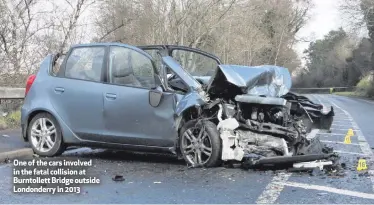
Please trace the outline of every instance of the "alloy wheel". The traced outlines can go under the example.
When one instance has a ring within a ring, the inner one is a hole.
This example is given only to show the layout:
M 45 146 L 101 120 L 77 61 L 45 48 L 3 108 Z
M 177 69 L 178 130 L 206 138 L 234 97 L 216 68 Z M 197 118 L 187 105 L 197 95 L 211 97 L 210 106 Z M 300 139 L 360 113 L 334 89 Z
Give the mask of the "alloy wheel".
M 186 156 L 187 160 L 191 165 L 196 166 L 201 166 L 205 164 L 210 158 L 212 154 L 212 145 L 211 140 L 208 134 L 205 130 L 204 126 L 203 126 L 199 128 L 197 127 L 193 127 L 188 129 L 183 133 L 181 142 L 181 146 L 182 150 Z
M 40 152 L 47 152 L 51 150 L 55 144 L 56 142 L 56 128 L 52 121 L 47 118 L 40 118 L 34 122 L 32 126 L 30 135 L 31 137 L 31 142 L 34 147 Z

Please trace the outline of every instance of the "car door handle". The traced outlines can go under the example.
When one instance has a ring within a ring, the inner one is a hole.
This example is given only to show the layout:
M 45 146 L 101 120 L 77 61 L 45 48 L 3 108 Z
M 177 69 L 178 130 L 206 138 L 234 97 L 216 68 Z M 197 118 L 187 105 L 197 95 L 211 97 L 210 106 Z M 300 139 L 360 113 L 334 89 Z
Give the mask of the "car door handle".
M 54 89 L 56 93 L 63 93 L 64 92 L 64 88 L 60 87 L 57 87 Z
M 107 99 L 113 100 L 117 98 L 117 95 L 112 93 L 106 93 L 105 95 Z

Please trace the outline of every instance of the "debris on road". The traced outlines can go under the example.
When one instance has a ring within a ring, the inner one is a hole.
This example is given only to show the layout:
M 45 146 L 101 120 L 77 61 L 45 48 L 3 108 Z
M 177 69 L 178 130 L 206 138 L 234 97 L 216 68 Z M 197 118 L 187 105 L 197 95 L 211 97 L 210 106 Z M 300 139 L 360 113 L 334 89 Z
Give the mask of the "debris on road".
M 5 134 L 1 136 L 4 137 L 9 138 L 11 136 L 7 135 L 6 136 Z
M 156 184 L 160 184 L 162 183 L 158 181 L 156 181 L 152 183 Z
M 123 181 L 126 179 L 121 175 L 116 175 L 111 179 L 114 181 Z

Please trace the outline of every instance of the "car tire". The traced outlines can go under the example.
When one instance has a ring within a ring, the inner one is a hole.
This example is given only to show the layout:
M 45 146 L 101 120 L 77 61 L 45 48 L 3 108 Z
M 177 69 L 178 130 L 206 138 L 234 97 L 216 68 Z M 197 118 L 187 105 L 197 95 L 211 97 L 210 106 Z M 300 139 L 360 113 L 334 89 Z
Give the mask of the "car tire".
M 56 156 L 62 154 L 65 148 L 62 137 L 62 131 L 60 126 L 56 119 L 52 115 L 48 113 L 40 113 L 33 117 L 28 126 L 27 133 L 28 139 L 34 152 L 40 156 L 49 157 Z
M 221 162 L 222 145 L 218 130 L 215 124 L 210 121 L 204 120 L 191 120 L 186 123 L 180 130 L 179 143 L 179 148 L 184 160 L 190 165 L 194 167 L 213 167 L 218 166 Z M 201 132 L 203 127 L 205 131 Z M 208 153 L 211 155 L 208 158 Z M 191 132 L 193 135 L 192 137 Z

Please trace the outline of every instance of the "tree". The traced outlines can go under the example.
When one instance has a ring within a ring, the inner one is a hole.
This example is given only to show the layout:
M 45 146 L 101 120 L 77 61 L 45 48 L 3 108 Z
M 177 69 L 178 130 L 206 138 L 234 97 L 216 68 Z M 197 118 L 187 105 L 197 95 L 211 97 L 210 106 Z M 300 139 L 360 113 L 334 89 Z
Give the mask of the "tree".
M 77 29 L 81 26 L 78 21 L 84 11 L 96 2 L 93 0 L 67 0 L 63 1 L 43 0 L 0 0 L 0 76 L 0 81 L 8 83 L 11 82 L 23 85 L 26 77 L 37 69 L 42 59 L 49 53 L 63 52 L 69 44 L 77 41 L 76 34 L 83 32 Z
M 349 64 L 349 62 L 352 57 L 352 52 L 355 47 L 354 43 L 341 27 L 339 30 L 331 31 L 320 40 L 311 43 L 309 47 L 305 52 L 307 55 L 307 75 L 301 76 L 304 85 L 321 87 L 330 86 L 351 86 L 356 84 L 360 76 L 360 72 Z
M 369 63 L 368 61 L 357 63 L 359 62 L 355 61 L 355 65 L 360 64 L 367 63 L 369 68 L 371 68 L 371 72 L 374 78 L 374 1 L 370 0 L 344 0 L 341 7 L 343 12 L 346 12 L 350 18 L 348 19 L 351 24 L 355 28 L 360 28 L 366 26 L 367 29 L 371 48 L 365 50 L 366 56 L 370 56 Z M 372 89 L 368 92 L 374 95 L 374 80 L 372 83 Z
M 49 28 L 49 24 L 41 21 L 42 11 L 38 11 L 36 7 L 38 0 L 26 0 L 8 1 L 2 0 L 0 3 L 1 12 L 0 19 L 0 47 L 4 65 L 7 71 L 19 72 L 22 68 L 25 69 L 32 67 L 34 64 L 31 50 L 34 48 L 34 44 L 35 36 L 42 30 Z
M 299 29 L 304 26 L 308 19 L 308 12 L 311 6 L 310 0 L 99 0 L 65 0 L 61 1 L 47 0 L 0 0 L 0 66 L 3 72 L 15 76 L 23 74 L 20 82 L 24 82 L 24 77 L 36 70 L 41 60 L 49 53 L 64 53 L 71 44 L 86 42 L 119 42 L 136 45 L 153 44 L 171 44 L 182 45 L 199 48 L 218 55 L 227 64 L 233 64 L 256 65 L 269 64 L 287 67 L 291 72 L 300 66 L 300 61 L 293 48 L 297 40 L 295 36 Z M 190 55 L 180 59 L 190 59 Z M 188 65 L 194 68 L 199 65 L 195 65 Z
M 277 0 L 274 4 L 273 0 L 146 0 L 127 0 L 125 4 L 123 0 L 111 1 L 107 0 L 101 2 L 99 16 L 96 22 L 98 35 L 95 40 L 106 41 L 118 41 L 137 45 L 142 44 L 174 44 L 195 47 L 217 54 L 226 63 L 250 65 L 272 64 L 283 66 L 288 66 L 292 70 L 299 66 L 300 62 L 292 47 L 296 42 L 295 35 L 307 20 L 307 14 L 311 5 L 310 1 Z

